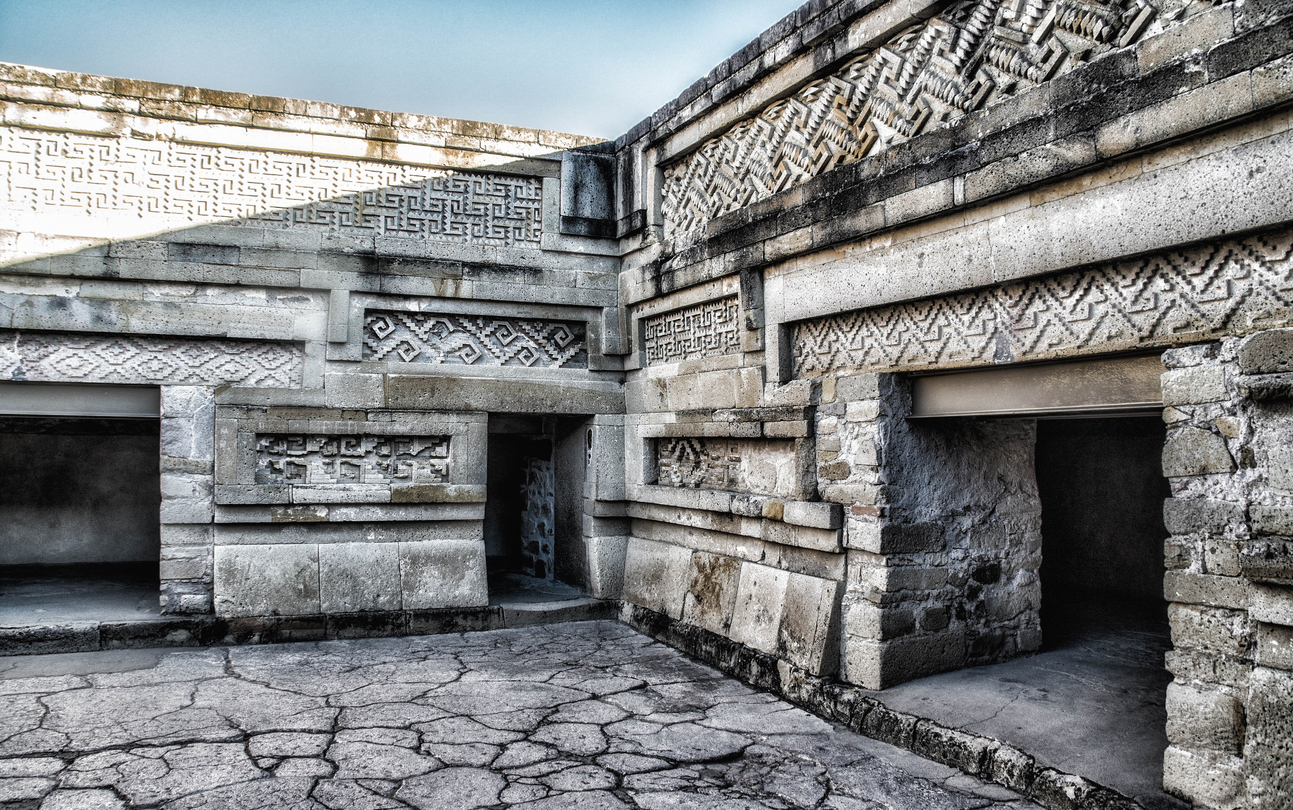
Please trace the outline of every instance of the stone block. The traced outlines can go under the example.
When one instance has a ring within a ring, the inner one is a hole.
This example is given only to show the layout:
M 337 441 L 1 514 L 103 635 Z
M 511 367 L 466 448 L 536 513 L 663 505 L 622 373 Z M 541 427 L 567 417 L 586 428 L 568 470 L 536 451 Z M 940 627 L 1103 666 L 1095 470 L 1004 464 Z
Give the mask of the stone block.
M 627 601 L 676 619 L 681 618 L 689 582 L 691 550 L 680 546 L 631 536 L 627 545 L 624 579 L 624 597 Z
M 1193 749 L 1205 749 L 1239 755 L 1243 749 L 1244 715 L 1242 704 L 1232 696 L 1215 689 L 1198 689 L 1174 682 L 1168 685 L 1166 696 L 1167 736 L 1171 744 Z
M 1211 499 L 1192 499 L 1170 498 L 1164 501 L 1163 513 L 1165 526 L 1170 533 L 1178 535 L 1199 533 L 1212 534 L 1224 534 L 1227 530 L 1240 527 L 1243 523 L 1243 510 L 1239 504 Z
M 319 546 L 319 586 L 321 607 L 324 613 L 345 613 L 375 611 L 395 611 L 401 608 L 400 562 L 397 543 L 330 543 Z
M 689 586 L 685 599 L 682 618 L 685 622 L 724 636 L 729 635 L 736 603 L 742 565 L 742 561 L 736 558 L 698 551 L 691 554 Z
M 1293 537 L 1293 509 L 1287 508 L 1253 505 L 1249 509 L 1252 529 L 1255 534 Z
M 1251 590 L 1249 612 L 1253 620 L 1266 623 L 1293 627 L 1293 588 L 1278 585 L 1254 584 Z
M 836 381 L 836 398 L 841 401 L 848 402 L 854 402 L 862 400 L 876 400 L 880 395 L 879 382 L 880 374 L 870 373 L 858 375 L 839 377 Z
M 1167 607 L 1173 645 L 1178 649 L 1203 651 L 1210 655 L 1224 655 L 1242 658 L 1248 654 L 1251 643 L 1252 628 L 1245 611 L 1203 607 L 1192 605 L 1172 604 Z
M 460 607 L 485 607 L 488 603 L 484 545 L 481 540 L 472 538 L 398 542 L 402 605 L 405 610 L 417 610 Z
M 1293 586 L 1293 540 L 1269 538 L 1244 542 L 1238 554 L 1237 561 L 1238 568 L 1250 581 L 1289 586 Z
M 898 605 L 890 606 L 881 606 L 867 600 L 859 600 L 844 606 L 844 630 L 847 635 L 876 640 L 887 640 L 908 634 L 915 630 L 916 625 L 915 614 L 910 608 Z M 940 629 L 947 626 L 946 619 L 940 627 L 930 629 Z
M 1238 354 L 1239 369 L 1242 374 L 1248 375 L 1293 372 L 1293 329 L 1274 329 L 1251 335 L 1240 343 Z
M 1255 810 L 1286 810 L 1293 795 L 1293 673 L 1258 666 L 1251 675 L 1248 699 L 1248 727 L 1243 763 L 1250 803 Z
M 843 511 L 839 504 L 819 502 L 808 502 L 792 501 L 784 504 L 782 518 L 785 522 L 804 527 L 831 530 L 839 529 L 842 525 Z
M 1164 585 L 1164 596 L 1168 601 L 1189 604 L 1238 609 L 1245 609 L 1248 605 L 1248 584 L 1242 578 L 1214 576 L 1183 571 L 1168 571 L 1165 576 Z
M 319 589 L 318 546 L 313 544 L 293 544 L 289 545 L 248 545 L 216 547 L 214 554 L 214 593 L 216 615 L 223 617 L 257 617 L 317 614 L 321 612 Z
M 1163 404 L 1170 406 L 1207 403 L 1228 400 L 1228 395 L 1225 385 L 1225 366 L 1211 365 L 1166 371 L 1162 376 L 1162 386 Z
M 1230 473 L 1237 468 L 1227 448 L 1225 441 L 1220 435 L 1199 428 L 1185 427 L 1172 430 L 1167 438 L 1163 453 L 1163 472 L 1166 477 L 1176 477 Z
M 829 676 L 838 669 L 838 612 L 841 583 L 807 575 L 791 573 L 788 578 L 777 644 L 778 657 L 817 676 Z
M 1256 635 L 1256 663 L 1263 667 L 1293 671 L 1293 628 L 1285 626 L 1258 623 Z
M 956 628 L 941 633 L 919 636 L 908 636 L 887 641 L 880 641 L 853 637 L 845 639 L 843 677 L 847 681 L 869 689 L 882 689 L 917 678 L 959 668 L 964 665 L 966 658 L 966 645 L 964 629 Z
M 382 376 L 377 374 L 354 374 L 330 373 L 324 375 L 325 400 L 328 407 L 347 408 L 381 408 L 384 404 L 384 389 Z
M 1293 448 L 1284 446 L 1273 446 L 1268 449 L 1266 469 L 1267 481 L 1271 487 L 1287 492 L 1293 492 Z
M 762 652 L 776 655 L 782 616 L 790 574 L 786 571 L 745 561 L 742 565 L 730 633 L 732 639 Z
M 625 563 L 629 536 L 591 536 L 586 539 L 588 574 L 587 588 L 590 596 L 602 599 L 620 599 L 623 594 Z
M 1246 803 L 1244 798 L 1245 790 L 1242 759 L 1222 753 L 1191 750 L 1172 745 L 1164 752 L 1164 789 L 1169 793 L 1185 800 L 1216 810 L 1240 810 Z

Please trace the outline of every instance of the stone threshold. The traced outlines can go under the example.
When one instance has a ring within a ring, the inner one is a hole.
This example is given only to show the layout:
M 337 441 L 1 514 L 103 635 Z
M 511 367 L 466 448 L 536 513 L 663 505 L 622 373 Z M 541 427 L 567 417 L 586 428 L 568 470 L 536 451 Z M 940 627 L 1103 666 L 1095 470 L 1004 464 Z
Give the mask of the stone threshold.
M 0 656 L 47 654 L 145 648 L 259 644 L 453 633 L 525 627 L 560 622 L 617 619 L 620 603 L 587 597 L 554 601 L 509 603 L 480 608 L 454 608 L 420 611 L 402 611 L 299 616 L 220 618 L 207 615 L 187 616 L 167 615 L 136 621 L 81 621 L 22 626 L 0 627 Z
M 829 721 L 837 722 L 862 735 L 902 748 L 980 779 L 1002 785 L 1051 810 L 1154 810 L 1119 792 L 1081 776 L 1041 765 L 1028 752 L 998 739 L 946 726 L 930 719 L 891 709 L 875 698 L 873 692 L 831 679 L 816 676 L 775 657 L 714 633 L 642 607 L 624 603 L 618 618 L 633 628 L 755 688 L 766 690 Z

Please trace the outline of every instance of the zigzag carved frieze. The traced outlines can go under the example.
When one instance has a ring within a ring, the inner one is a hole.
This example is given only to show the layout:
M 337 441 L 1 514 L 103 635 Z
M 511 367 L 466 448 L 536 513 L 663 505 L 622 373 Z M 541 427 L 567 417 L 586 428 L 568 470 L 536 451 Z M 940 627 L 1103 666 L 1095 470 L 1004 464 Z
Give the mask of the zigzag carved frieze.
M 900 33 L 884 45 L 846 64 L 833 74 L 811 82 L 791 96 L 770 105 L 666 169 L 663 202 L 666 236 L 701 229 L 709 220 L 771 196 L 839 166 L 852 163 L 1076 68 L 1109 49 L 1130 44 L 1145 35 L 1156 19 L 1170 20 L 1189 0 L 961 0 L 939 14 Z
M 367 310 L 364 317 L 363 356 L 364 360 L 395 361 L 411 363 L 549 368 L 587 368 L 588 362 L 585 322 L 498 316 L 478 316 L 458 314 Z
M 1016 361 L 1165 344 L 1183 339 L 1249 331 L 1293 322 L 1293 230 L 1280 230 L 1083 270 L 969 292 L 858 311 L 796 323 L 792 328 L 795 375 L 807 378 L 844 370 L 908 370 L 930 367 Z

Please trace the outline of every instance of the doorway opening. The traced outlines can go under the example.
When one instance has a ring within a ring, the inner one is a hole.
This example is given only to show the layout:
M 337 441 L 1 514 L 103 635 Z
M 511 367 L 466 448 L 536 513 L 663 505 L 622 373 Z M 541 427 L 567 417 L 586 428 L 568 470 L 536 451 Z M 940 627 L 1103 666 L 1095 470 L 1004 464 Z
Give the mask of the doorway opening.
M 160 499 L 159 418 L 124 418 L 0 415 L 0 627 L 46 626 L 71 622 L 106 622 L 146 620 L 159 615 Z
M 582 528 L 585 463 L 584 424 L 587 418 L 497 414 L 490 417 L 487 468 L 487 493 L 484 533 L 491 602 L 542 602 L 578 598 L 587 584 L 587 567 Z

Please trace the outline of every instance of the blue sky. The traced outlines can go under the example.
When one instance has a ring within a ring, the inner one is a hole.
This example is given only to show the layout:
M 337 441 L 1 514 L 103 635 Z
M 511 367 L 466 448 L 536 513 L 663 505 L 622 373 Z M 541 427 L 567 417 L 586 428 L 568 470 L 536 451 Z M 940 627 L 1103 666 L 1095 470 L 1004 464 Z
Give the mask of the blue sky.
M 624 132 L 797 6 L 797 0 L 617 0 L 561 2 L 546 0 L 257 0 L 0 0 L 0 60 L 83 72 L 566 131 L 612 138 Z

